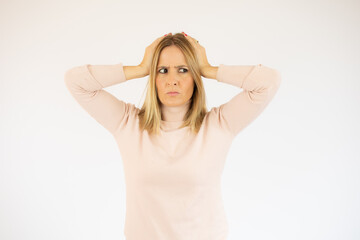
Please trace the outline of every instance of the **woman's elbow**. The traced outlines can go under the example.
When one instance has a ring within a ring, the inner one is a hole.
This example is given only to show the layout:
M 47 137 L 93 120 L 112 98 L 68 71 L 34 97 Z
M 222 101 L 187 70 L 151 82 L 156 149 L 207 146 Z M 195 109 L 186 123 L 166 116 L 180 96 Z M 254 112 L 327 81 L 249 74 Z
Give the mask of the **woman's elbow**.
M 267 70 L 267 81 L 270 81 L 272 86 L 275 85 L 275 86 L 279 86 L 281 84 L 282 78 L 280 71 L 276 69 L 270 67 L 262 66 L 265 67 Z

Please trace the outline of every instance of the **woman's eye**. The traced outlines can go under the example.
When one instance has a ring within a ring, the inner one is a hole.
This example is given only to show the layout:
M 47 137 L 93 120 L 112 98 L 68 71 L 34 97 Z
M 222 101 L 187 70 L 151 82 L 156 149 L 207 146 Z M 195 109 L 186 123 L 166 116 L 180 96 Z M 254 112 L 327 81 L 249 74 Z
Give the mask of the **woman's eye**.
M 188 71 L 186 68 L 180 68 L 180 70 L 183 69 L 182 73 L 184 73 Z M 166 70 L 167 72 L 167 69 L 163 68 L 158 71 L 161 73 L 165 73 L 160 71 L 162 70 Z
M 161 73 L 162 73 L 161 70 L 168 70 L 163 68 L 158 71 Z

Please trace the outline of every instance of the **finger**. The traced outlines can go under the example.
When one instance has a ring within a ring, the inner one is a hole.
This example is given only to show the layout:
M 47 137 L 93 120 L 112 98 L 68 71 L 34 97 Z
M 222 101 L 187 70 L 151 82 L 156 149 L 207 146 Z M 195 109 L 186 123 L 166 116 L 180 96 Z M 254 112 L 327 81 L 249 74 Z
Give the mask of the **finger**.
M 195 38 L 191 37 L 189 38 L 191 39 L 193 43 L 197 43 L 197 40 Z
M 195 42 L 196 42 L 193 37 L 192 37 L 188 35 L 186 37 L 185 33 L 183 33 L 185 37 L 189 39 L 192 44 Z
M 185 37 L 189 39 L 193 39 L 190 35 L 186 34 L 184 33 L 186 32 L 182 32 L 182 33 Z
M 166 34 L 164 35 L 163 35 L 157 38 L 156 40 L 158 40 L 158 41 L 162 39 L 168 35 L 170 34 Z
M 155 41 L 159 42 L 160 41 L 165 37 L 168 35 L 172 35 L 172 33 L 167 33 L 169 34 L 166 34 L 157 38 Z
M 155 39 L 156 40 L 152 43 L 154 44 L 161 41 L 167 34 L 162 36 L 161 36 Z
M 191 40 L 194 40 L 194 38 L 189 35 L 188 35 L 185 37 Z
M 196 47 L 200 45 L 196 39 L 187 34 L 186 36 L 184 32 L 182 32 L 185 37 L 189 39 L 192 45 Z

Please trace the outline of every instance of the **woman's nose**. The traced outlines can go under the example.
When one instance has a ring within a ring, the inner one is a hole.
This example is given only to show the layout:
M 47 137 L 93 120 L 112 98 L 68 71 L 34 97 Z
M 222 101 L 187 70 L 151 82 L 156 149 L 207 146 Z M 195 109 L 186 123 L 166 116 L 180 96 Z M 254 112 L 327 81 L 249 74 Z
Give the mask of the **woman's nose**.
M 171 80 L 167 81 L 167 85 L 177 85 L 178 83 L 178 81 L 173 79 L 169 79 Z
M 168 85 L 171 85 L 178 84 L 179 77 L 178 77 L 176 73 L 177 72 L 173 73 L 170 72 L 168 76 L 167 83 L 168 81 Z

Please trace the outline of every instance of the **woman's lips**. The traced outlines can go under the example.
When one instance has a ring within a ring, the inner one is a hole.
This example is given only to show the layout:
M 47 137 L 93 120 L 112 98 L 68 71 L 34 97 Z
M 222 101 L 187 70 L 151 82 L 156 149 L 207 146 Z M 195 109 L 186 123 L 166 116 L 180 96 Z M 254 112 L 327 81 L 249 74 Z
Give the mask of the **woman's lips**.
M 168 92 L 167 94 L 171 96 L 175 96 L 179 94 L 178 92 Z

